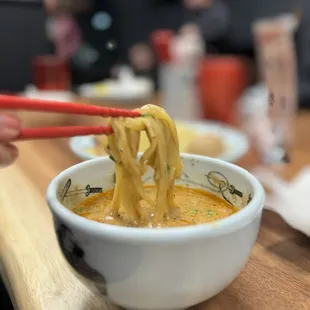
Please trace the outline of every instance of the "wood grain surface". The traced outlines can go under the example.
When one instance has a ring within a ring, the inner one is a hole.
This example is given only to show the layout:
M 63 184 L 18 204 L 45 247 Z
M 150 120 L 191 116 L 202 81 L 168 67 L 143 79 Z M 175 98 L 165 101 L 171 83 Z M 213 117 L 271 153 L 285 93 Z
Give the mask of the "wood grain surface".
M 60 252 L 53 229 L 51 215 L 45 202 L 45 189 L 52 178 L 61 171 L 80 161 L 70 151 L 66 140 L 46 140 L 42 141 L 26 142 L 19 143 L 20 157 L 16 164 L 6 169 L 0 170 L 0 245 L 1 271 L 14 302 L 16 309 L 27 310 L 93 310 L 116 309 L 82 285 L 69 270 Z M 193 308 L 201 310 L 233 309 L 258 310 L 277 309 L 282 310 L 291 309 L 310 309 L 310 239 L 289 227 L 280 217 L 269 211 L 264 211 L 262 224 L 259 236 L 247 265 L 236 280 L 220 294 L 208 301 Z M 295 147 L 292 153 L 292 162 L 283 169 L 282 173 L 285 178 L 291 178 L 304 166 L 310 163 L 310 141 L 309 136 L 310 112 L 304 112 L 299 114 L 296 121 L 296 131 L 297 135 Z M 98 122 L 98 120 L 67 116 L 61 118 L 61 122 L 76 124 Z M 23 115 L 26 124 L 49 122 L 41 114 L 36 118 L 35 114 L 28 118 Z M 248 154 L 239 164 L 250 169 L 255 161 L 253 154 Z

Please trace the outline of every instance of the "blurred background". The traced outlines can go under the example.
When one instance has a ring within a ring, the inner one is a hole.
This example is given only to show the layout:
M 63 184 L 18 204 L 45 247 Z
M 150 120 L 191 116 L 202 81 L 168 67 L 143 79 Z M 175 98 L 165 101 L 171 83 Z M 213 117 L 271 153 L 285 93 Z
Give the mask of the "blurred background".
M 293 159 L 283 175 L 289 179 L 310 162 L 310 153 L 308 132 L 310 115 L 306 110 L 295 115 L 295 102 L 299 110 L 310 109 L 310 0 L 0 0 L 0 93 L 21 95 L 26 97 L 110 106 L 132 109 L 147 103 L 159 104 L 164 107 L 177 122 L 181 151 L 220 158 L 244 166 L 250 171 L 258 165 L 268 163 L 289 162 L 291 153 Z M 50 179 L 60 171 L 80 161 L 103 155 L 101 137 L 76 137 L 69 140 L 35 141 L 17 144 L 22 154 L 17 164 L 42 195 Z M 20 112 L 24 127 L 97 123 L 102 125 L 102 118 L 91 118 L 49 113 L 24 113 Z M 258 38 L 269 35 L 277 37 L 276 29 L 280 24 L 286 29 L 276 40 L 285 38 L 283 45 L 270 45 L 269 50 Z M 241 160 L 254 144 L 261 156 L 253 157 L 254 164 L 242 164 Z M 272 62 L 277 62 L 277 72 L 273 76 L 273 83 L 266 83 L 265 71 L 273 66 Z M 295 197 L 307 197 L 310 176 L 305 191 Z M 295 137 L 295 149 L 288 154 L 294 133 Z M 292 251 L 288 248 L 288 257 L 294 252 L 301 256 L 301 251 Z M 140 151 L 147 147 L 142 139 Z M 292 233 L 285 227 L 287 234 L 291 239 Z M 0 282 L 0 294 L 5 291 Z M 279 230 L 281 237 L 285 234 Z M 278 193 L 287 192 L 281 189 Z
M 240 0 L 136 0 L 132 1 L 118 0 L 87 0 L 83 1 L 57 0 L 0 0 L 0 36 L 1 42 L 0 75 L 0 91 L 5 92 L 17 92 L 24 91 L 26 86 L 34 83 L 34 59 L 38 56 L 50 54 L 63 57 L 68 60 L 73 91 L 79 85 L 117 76 L 117 68 L 121 65 L 129 65 L 136 74 L 150 77 L 155 83 L 155 88 L 159 87 L 158 76 L 158 59 L 153 62 L 154 49 L 150 43 L 150 34 L 159 29 L 167 29 L 178 31 L 188 25 L 196 24 L 206 45 L 205 55 L 230 55 L 246 57 L 249 74 L 246 82 L 249 86 L 259 80 L 256 72 L 252 30 L 252 23 L 261 18 L 270 17 L 283 13 L 300 15 L 300 22 L 295 37 L 298 59 L 300 106 L 305 107 L 310 106 L 310 93 L 307 86 L 310 79 L 310 35 L 309 27 L 310 3 L 305 0 L 276 0 L 272 1 Z

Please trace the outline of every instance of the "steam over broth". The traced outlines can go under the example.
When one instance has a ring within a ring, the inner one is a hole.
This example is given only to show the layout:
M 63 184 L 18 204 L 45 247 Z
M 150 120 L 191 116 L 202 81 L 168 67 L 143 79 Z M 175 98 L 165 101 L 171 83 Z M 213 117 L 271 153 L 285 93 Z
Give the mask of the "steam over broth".
M 171 207 L 166 214 L 164 220 L 156 227 L 170 227 L 194 225 L 211 222 L 228 216 L 236 212 L 238 209 L 231 205 L 224 200 L 204 190 L 190 188 L 179 186 L 175 186 L 174 191 L 174 196 L 175 207 Z M 134 225 L 129 216 L 122 206 L 117 215 L 112 216 L 109 212 L 113 197 L 114 190 L 111 190 L 95 195 L 86 199 L 73 208 L 73 212 L 81 216 L 95 221 L 113 225 L 124 226 L 130 227 Z M 140 204 L 140 213 L 142 216 L 138 227 L 148 227 L 152 221 L 154 210 L 148 203 L 142 200 Z M 152 199 L 155 199 L 157 192 L 156 186 L 144 186 L 145 194 Z

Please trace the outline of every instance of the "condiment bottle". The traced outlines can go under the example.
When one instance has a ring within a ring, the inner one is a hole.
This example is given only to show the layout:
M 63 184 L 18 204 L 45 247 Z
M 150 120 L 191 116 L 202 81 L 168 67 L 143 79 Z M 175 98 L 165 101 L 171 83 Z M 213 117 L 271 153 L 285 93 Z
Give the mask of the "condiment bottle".
M 159 87 L 161 94 L 161 106 L 173 117 L 175 114 L 175 95 L 174 76 L 173 71 L 171 67 L 171 60 L 170 45 L 173 38 L 175 34 L 172 30 L 168 30 L 162 29 L 163 30 L 158 30 L 152 33 L 150 39 L 152 45 L 157 58 L 158 64 L 158 73 Z
M 204 52 L 202 41 L 198 33 L 182 33 L 177 35 L 168 30 L 159 30 L 152 34 L 151 39 L 155 52 L 159 61 L 159 83 L 162 95 L 162 105 L 171 117 L 180 120 L 193 120 L 201 117 L 200 103 L 198 97 L 196 85 L 197 70 L 198 64 Z

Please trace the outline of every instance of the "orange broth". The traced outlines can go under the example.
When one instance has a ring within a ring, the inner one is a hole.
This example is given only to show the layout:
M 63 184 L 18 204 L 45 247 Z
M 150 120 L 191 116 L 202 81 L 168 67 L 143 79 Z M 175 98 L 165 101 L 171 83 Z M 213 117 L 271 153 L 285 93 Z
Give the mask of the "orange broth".
M 205 190 L 191 188 L 180 186 L 175 186 L 174 195 L 174 200 L 177 208 L 171 208 L 168 215 L 160 225 L 160 227 L 171 227 L 195 225 L 205 223 L 212 222 L 216 220 L 224 218 L 238 211 L 238 209 L 227 202 L 223 199 Z M 107 213 L 112 201 L 114 190 L 110 190 L 102 193 L 91 196 L 86 199 L 73 208 L 72 211 L 78 215 L 91 220 L 108 224 L 128 227 L 133 226 L 128 215 L 121 206 L 118 216 L 110 217 Z M 153 208 L 147 203 L 141 200 L 140 207 L 141 207 L 140 214 L 144 214 L 144 220 L 142 219 L 139 227 L 148 227 L 153 214 Z M 145 186 L 145 193 L 153 200 L 155 200 L 157 190 L 155 186 Z

